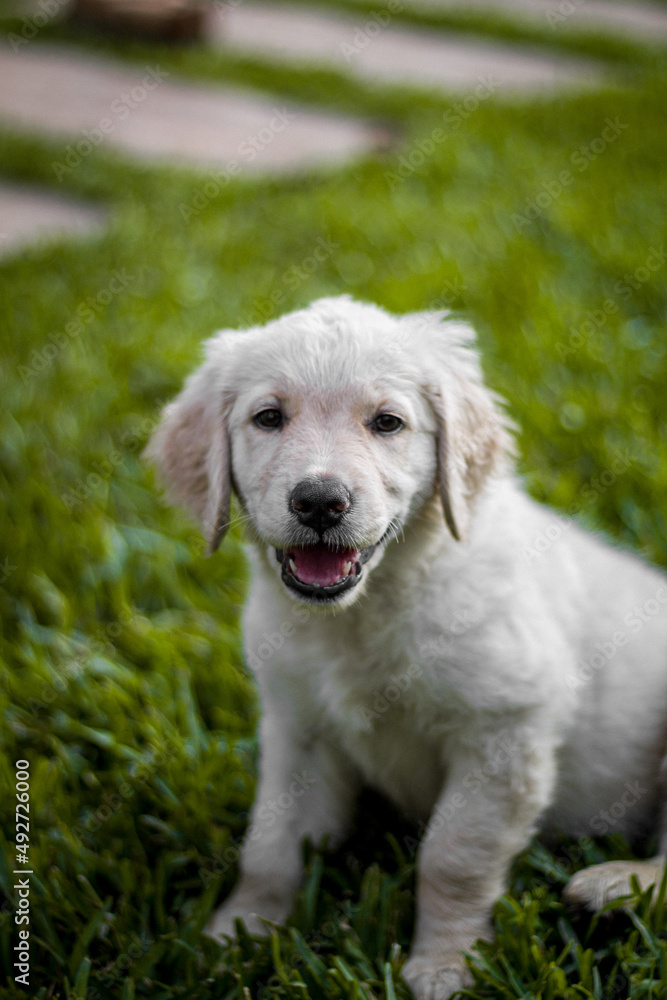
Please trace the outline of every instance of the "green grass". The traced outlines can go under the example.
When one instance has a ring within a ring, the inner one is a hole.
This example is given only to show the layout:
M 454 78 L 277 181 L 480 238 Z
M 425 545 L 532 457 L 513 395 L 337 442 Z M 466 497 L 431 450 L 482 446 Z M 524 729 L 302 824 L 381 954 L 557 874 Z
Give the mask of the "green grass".
M 214 53 L 116 46 L 129 60 L 150 57 L 184 75 L 235 80 L 389 121 L 402 138 L 399 148 L 340 169 L 275 180 L 243 179 L 225 186 L 197 213 L 185 212 L 208 178 L 193 171 L 137 167 L 101 146 L 57 185 L 53 168 L 66 143 L 6 130 L 0 148 L 2 176 L 42 183 L 109 205 L 110 226 L 100 237 L 31 249 L 0 266 L 3 353 L 0 596 L 2 604 L 2 852 L 0 856 L 2 997 L 26 995 L 13 984 L 14 761 L 27 757 L 31 763 L 32 995 L 46 997 L 331 999 L 409 997 L 399 974 L 412 932 L 415 831 L 373 798 L 361 809 L 358 834 L 335 858 L 308 847 L 308 875 L 289 928 L 278 928 L 268 944 L 241 935 L 226 952 L 200 936 L 211 908 L 231 886 L 254 783 L 256 703 L 238 646 L 246 570 L 239 536 L 228 538 L 215 558 L 205 559 L 193 526 L 162 504 L 139 455 L 162 406 L 197 363 L 200 341 L 221 326 L 256 322 L 328 294 L 348 292 L 398 311 L 447 305 L 463 310 L 479 328 L 488 379 L 507 399 L 520 426 L 521 469 L 530 492 L 667 566 L 666 261 L 662 260 L 667 189 L 665 170 L 665 81 L 648 58 L 635 66 L 633 87 L 513 107 L 491 98 L 465 110 L 433 94 L 365 87 L 343 77 L 240 60 L 225 67 Z M 647 896 L 601 920 L 569 913 L 559 899 L 566 877 L 586 863 L 624 856 L 628 847 L 611 838 L 545 847 L 537 841 L 515 864 L 509 891 L 495 907 L 496 940 L 473 953 L 474 998 L 667 998 L 667 957 L 662 904 L 651 911 Z M 289 278 L 322 238 L 335 244 L 332 254 L 299 283 Z M 627 127 L 592 160 L 577 158 L 605 129 L 607 117 Z M 605 477 L 620 450 L 626 471 Z

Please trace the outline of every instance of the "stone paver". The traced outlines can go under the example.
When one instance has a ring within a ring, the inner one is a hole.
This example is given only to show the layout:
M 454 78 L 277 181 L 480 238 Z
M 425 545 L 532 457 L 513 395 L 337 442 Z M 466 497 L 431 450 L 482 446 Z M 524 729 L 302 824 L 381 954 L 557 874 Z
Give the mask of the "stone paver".
M 327 64 L 371 80 L 438 87 L 458 91 L 465 91 L 478 85 L 481 78 L 495 80 L 494 91 L 505 93 L 551 91 L 557 88 L 599 85 L 602 79 L 600 67 L 595 61 L 530 50 L 517 45 L 402 26 L 390 19 L 381 24 L 376 16 L 354 18 L 334 12 L 244 0 L 241 5 L 220 8 L 210 21 L 210 36 L 213 42 L 235 50 L 269 55 L 277 59 L 314 61 Z
M 230 173 L 291 171 L 317 165 L 335 165 L 390 141 L 388 133 L 366 123 L 285 105 L 283 101 L 237 89 L 178 81 L 156 64 L 136 70 L 59 46 L 34 42 L 16 52 L 0 46 L 0 119 L 30 130 L 39 130 L 63 136 L 62 154 L 53 161 L 54 176 L 60 180 L 102 143 L 143 160 L 181 162 Z M 550 92 L 557 88 L 598 85 L 604 77 L 594 61 L 566 57 L 499 42 L 411 28 L 376 16 L 353 16 L 331 10 L 266 4 L 259 0 L 246 0 L 242 3 L 215 4 L 209 19 L 209 40 L 224 48 L 331 66 L 371 80 L 439 87 L 454 91 L 470 91 L 486 81 L 486 93 L 505 94 Z M 468 7 L 497 12 L 557 29 L 564 24 L 652 42 L 667 38 L 667 6 L 647 2 L 630 4 L 603 0 L 466 0 Z M 50 193 L 16 185 L 0 184 L 0 256 L 7 256 L 28 243 L 66 233 L 85 234 L 102 228 L 106 212 Z M 418 6 L 461 9 L 461 0 L 403 0 Z
M 19 251 L 23 246 L 63 235 L 82 236 L 98 232 L 103 229 L 107 213 L 103 210 L 75 200 L 60 197 L 47 191 L 18 184 L 0 183 L 0 257 L 8 257 Z
M 387 133 L 363 122 L 305 110 L 275 98 L 236 89 L 177 81 L 156 64 L 136 70 L 59 46 L 34 43 L 15 53 L 0 47 L 0 118 L 30 129 L 63 135 L 63 155 L 54 159 L 54 174 L 61 177 L 103 142 L 141 159 L 177 161 L 242 173 L 248 171 L 288 171 L 309 166 L 337 164 L 387 141 Z
M 624 3 L 605 0 L 466 0 L 465 6 L 474 7 L 478 12 L 488 11 L 517 19 L 530 20 L 555 31 L 562 25 L 572 28 L 579 28 L 598 31 L 607 35 L 629 36 L 639 41 L 654 41 L 667 38 L 667 6 L 655 3 Z M 440 9 L 461 9 L 461 0 L 408 0 L 410 6 Z

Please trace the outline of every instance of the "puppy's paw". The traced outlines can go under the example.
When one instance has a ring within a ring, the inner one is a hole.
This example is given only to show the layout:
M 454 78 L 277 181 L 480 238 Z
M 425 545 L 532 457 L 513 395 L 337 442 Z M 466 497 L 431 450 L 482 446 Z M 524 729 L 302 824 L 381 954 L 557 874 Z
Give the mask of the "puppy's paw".
M 446 960 L 424 956 L 416 956 L 408 959 L 402 970 L 402 975 L 412 991 L 416 1000 L 447 1000 L 463 988 L 471 983 L 471 978 L 460 957 L 454 958 L 450 964 L 446 964 Z
M 212 913 L 203 933 L 221 944 L 226 943 L 226 938 L 232 938 L 236 936 L 235 921 L 240 918 L 250 933 L 267 933 L 265 925 L 253 926 L 257 921 L 257 915 L 252 912 L 241 912 L 237 908 L 224 905 Z
M 630 878 L 633 874 L 637 876 L 642 892 L 652 884 L 660 882 L 663 873 L 664 859 L 657 858 L 649 861 L 635 861 L 609 862 L 588 867 L 577 873 L 570 881 L 564 890 L 563 897 L 569 904 L 585 907 L 593 911 L 598 911 L 607 903 L 622 896 L 631 894 Z
M 289 903 L 281 904 L 274 900 L 254 900 L 232 896 L 219 908 L 212 915 L 203 932 L 207 936 L 215 940 L 219 943 L 224 944 L 227 937 L 232 938 L 236 936 L 235 923 L 237 919 L 241 919 L 249 933 L 255 935 L 266 936 L 270 934 L 271 929 L 266 920 L 276 923 L 284 923 L 289 913 Z

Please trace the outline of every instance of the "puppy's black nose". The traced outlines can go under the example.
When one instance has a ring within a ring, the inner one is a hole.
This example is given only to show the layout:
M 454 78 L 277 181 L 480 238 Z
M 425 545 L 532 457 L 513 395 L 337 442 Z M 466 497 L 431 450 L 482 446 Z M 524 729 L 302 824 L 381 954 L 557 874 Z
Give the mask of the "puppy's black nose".
M 313 480 L 304 480 L 297 485 L 290 496 L 289 505 L 302 524 L 313 529 L 322 535 L 325 530 L 337 524 L 343 517 L 350 506 L 350 494 L 341 481 L 334 478 Z

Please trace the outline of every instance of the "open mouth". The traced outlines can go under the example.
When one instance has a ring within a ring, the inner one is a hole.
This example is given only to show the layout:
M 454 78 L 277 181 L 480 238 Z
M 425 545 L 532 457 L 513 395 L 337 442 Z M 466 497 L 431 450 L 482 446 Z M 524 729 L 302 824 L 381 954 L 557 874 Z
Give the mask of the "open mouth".
M 331 600 L 343 592 L 354 588 L 362 577 L 364 563 L 369 560 L 376 548 L 376 543 L 362 550 L 351 548 L 332 548 L 323 543 L 304 546 L 295 546 L 284 550 L 276 548 L 276 556 L 282 567 L 282 579 L 285 584 L 293 589 L 318 601 Z

